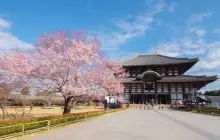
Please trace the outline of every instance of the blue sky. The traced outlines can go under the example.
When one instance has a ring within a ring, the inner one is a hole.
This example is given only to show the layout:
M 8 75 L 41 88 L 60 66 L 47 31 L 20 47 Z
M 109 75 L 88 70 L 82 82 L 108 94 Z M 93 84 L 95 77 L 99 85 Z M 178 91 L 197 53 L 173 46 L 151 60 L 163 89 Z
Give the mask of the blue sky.
M 136 52 L 143 54 L 153 53 L 158 50 L 159 54 L 177 57 L 188 57 L 190 58 L 199 57 L 200 61 L 186 74 L 207 75 L 216 75 L 220 76 L 220 17 L 219 0 L 214 0 L 210 1 L 204 0 L 186 0 L 182 1 L 166 0 L 118 0 L 112 0 L 108 1 L 100 0 L 82 0 L 78 1 L 66 0 L 56 0 L 52 1 L 38 0 L 32 1 L 26 0 L 15 1 L 11 0 L 1 1 L 0 8 L 0 48 L 1 52 L 15 48 L 21 48 L 19 49 L 30 48 L 35 42 L 36 38 L 44 32 L 53 32 L 57 30 L 66 29 L 70 30 L 79 29 L 84 29 L 97 36 L 101 42 L 102 48 L 112 59 L 125 59 L 134 57 Z M 220 82 L 219 80 L 207 86 L 202 90 L 219 89 Z

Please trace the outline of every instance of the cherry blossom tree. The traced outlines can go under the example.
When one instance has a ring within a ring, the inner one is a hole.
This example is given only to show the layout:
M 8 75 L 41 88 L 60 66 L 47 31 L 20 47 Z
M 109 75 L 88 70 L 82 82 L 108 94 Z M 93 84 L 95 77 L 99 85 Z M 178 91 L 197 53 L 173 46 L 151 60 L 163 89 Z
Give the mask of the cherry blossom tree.
M 102 64 L 95 67 L 96 68 L 91 69 L 89 74 L 87 76 L 89 77 L 86 77 L 89 81 L 90 84 L 95 85 L 95 87 L 101 89 L 98 91 L 102 91 L 102 95 L 107 96 L 109 95 L 117 97 L 118 101 L 120 100 L 121 103 L 121 101 L 124 90 L 124 85 L 123 87 L 122 81 L 126 76 L 125 70 L 124 70 L 120 64 L 120 63 L 108 60 L 109 59 L 105 59 L 102 63 Z
M 40 90 L 44 91 L 45 90 L 53 92 L 61 92 L 65 101 L 63 115 L 71 112 L 71 102 L 85 95 L 93 96 L 91 95 L 101 96 L 106 95 L 108 92 L 114 94 L 123 92 L 123 86 L 119 80 L 124 72 L 120 65 L 105 58 L 102 54 L 98 41 L 93 37 L 89 37 L 87 32 L 82 31 L 76 32 L 72 35 L 68 32 L 62 31 L 48 34 L 44 34 L 38 38 L 35 49 L 24 52 L 14 52 L 8 53 L 3 57 L 0 60 L 1 75 L 6 82 L 16 88 L 30 87 L 32 89 Z

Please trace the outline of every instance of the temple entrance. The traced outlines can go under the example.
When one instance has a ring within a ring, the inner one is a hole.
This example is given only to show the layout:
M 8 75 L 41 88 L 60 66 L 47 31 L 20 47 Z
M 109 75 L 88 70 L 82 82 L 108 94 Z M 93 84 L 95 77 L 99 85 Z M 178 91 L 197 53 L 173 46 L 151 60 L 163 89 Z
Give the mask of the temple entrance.
M 146 104 L 146 102 L 151 103 L 153 99 L 154 101 L 155 97 L 155 94 L 131 94 L 130 99 L 130 103 L 133 104 Z M 167 94 L 158 94 L 158 104 L 169 104 L 169 99 L 167 98 L 169 98 Z
M 168 98 L 167 94 L 159 94 L 158 97 L 158 104 L 168 104 Z
M 130 103 L 135 104 L 142 104 L 143 99 L 142 98 L 142 94 L 132 94 L 130 99 Z

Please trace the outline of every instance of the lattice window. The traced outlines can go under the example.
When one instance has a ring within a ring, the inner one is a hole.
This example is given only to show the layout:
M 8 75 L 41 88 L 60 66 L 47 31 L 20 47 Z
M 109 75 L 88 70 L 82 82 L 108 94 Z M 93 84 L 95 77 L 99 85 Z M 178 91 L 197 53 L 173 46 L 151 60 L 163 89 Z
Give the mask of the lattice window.
M 142 92 L 141 88 L 142 88 L 140 83 L 139 85 L 138 83 L 137 88 L 137 92 Z
M 177 86 L 177 90 L 178 92 L 182 92 L 182 84 L 178 84 Z
M 125 85 L 124 92 L 128 93 L 129 91 L 129 87 L 130 89 L 129 85 Z
M 185 92 L 188 93 L 189 93 L 189 88 L 188 84 L 185 84 Z
M 157 85 L 157 90 L 158 92 L 162 92 L 162 85 L 160 84 Z
M 136 85 L 134 84 L 132 84 L 131 88 L 131 92 L 136 92 Z
M 171 94 L 171 98 L 172 100 L 176 100 L 177 98 L 176 99 L 177 95 L 175 94 Z
M 154 90 L 154 86 L 153 82 L 149 82 L 145 83 L 145 90 Z
M 168 84 L 163 84 L 164 92 L 168 92 Z
M 176 92 L 176 88 L 175 84 L 171 84 L 171 92 Z
M 177 99 L 178 99 L 182 100 L 183 98 L 183 94 L 177 94 Z
M 191 82 L 189 85 L 189 92 L 191 92 L 193 88 L 193 84 Z

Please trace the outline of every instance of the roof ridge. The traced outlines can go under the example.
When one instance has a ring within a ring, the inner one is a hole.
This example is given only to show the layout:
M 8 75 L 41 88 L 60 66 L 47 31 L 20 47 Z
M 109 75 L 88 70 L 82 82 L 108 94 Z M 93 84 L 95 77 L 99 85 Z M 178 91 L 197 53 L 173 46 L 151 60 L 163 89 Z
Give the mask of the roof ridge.
M 198 59 L 198 57 L 194 58 L 187 58 L 189 57 L 182 58 L 174 57 L 162 55 L 158 54 L 159 56 L 173 59 L 188 59 L 189 60 Z
M 173 57 L 159 54 L 155 55 L 157 54 L 143 54 L 136 57 L 143 56 L 159 56 L 173 59 L 186 59 L 191 60 L 198 59 L 198 57 L 194 58 L 189 58 L 187 57 L 183 58 Z
M 206 75 L 181 75 L 183 76 L 196 77 L 206 77 Z

